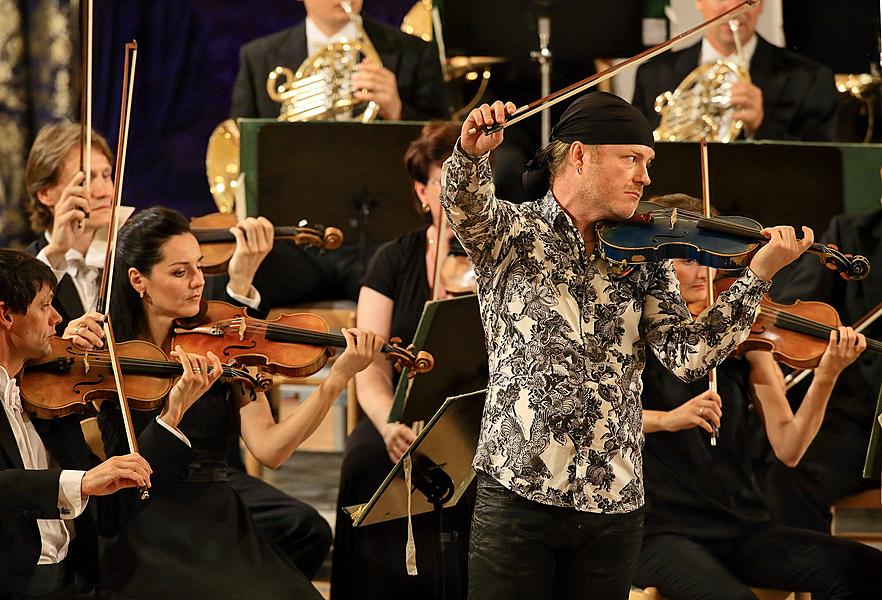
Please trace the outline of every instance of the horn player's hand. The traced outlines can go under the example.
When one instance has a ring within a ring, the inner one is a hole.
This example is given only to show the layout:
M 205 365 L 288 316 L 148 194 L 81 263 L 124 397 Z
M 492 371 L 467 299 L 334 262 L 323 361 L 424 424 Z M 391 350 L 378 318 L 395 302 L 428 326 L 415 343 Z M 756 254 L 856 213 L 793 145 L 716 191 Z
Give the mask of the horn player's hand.
M 385 120 L 401 120 L 402 114 L 402 102 L 399 95 L 395 74 L 390 70 L 364 59 L 353 73 L 351 79 L 351 86 L 356 90 L 354 94 L 355 99 L 366 102 L 373 101 L 379 105 L 379 116 Z
M 745 133 L 747 137 L 753 136 L 762 124 L 764 119 L 763 100 L 763 95 L 761 89 L 752 83 L 745 81 L 738 81 L 733 84 L 730 103 L 736 108 L 736 112 L 732 116 L 743 121 Z

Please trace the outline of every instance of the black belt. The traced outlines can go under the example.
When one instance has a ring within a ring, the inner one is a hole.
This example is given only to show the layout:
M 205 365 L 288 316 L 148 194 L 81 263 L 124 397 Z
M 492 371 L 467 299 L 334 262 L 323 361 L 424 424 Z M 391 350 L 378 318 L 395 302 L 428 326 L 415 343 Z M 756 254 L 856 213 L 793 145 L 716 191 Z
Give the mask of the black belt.
M 178 478 L 179 481 L 196 483 L 217 482 L 224 482 L 228 481 L 226 461 L 204 459 L 191 462 Z

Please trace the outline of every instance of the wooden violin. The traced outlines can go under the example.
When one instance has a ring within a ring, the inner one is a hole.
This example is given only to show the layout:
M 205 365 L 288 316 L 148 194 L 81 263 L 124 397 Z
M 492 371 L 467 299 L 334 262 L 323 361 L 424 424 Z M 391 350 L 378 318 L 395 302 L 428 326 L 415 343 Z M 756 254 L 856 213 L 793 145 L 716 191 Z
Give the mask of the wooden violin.
M 752 257 L 768 239 L 760 233 L 762 226 L 753 219 L 739 216 L 705 217 L 687 210 L 666 207 L 647 201 L 641 201 L 634 215 L 629 220 L 620 222 L 603 222 L 597 225 L 597 246 L 602 256 L 614 265 L 621 266 L 646 263 L 675 258 L 694 260 L 703 265 L 719 269 L 741 269 L 748 265 Z M 849 280 L 865 279 L 870 270 L 869 260 L 862 256 L 849 257 L 833 247 L 815 243 L 806 251 L 818 255 L 823 263 L 832 267 Z
M 270 372 L 292 377 L 306 377 L 320 370 L 333 354 L 332 348 L 346 348 L 346 339 L 341 335 L 329 333 L 329 327 L 322 317 L 308 313 L 286 314 L 272 320 L 262 320 L 248 317 L 243 309 L 223 302 L 211 301 L 205 317 L 206 324 L 190 328 L 176 327 L 173 344 L 179 344 L 186 352 L 204 354 L 211 350 L 222 359 L 235 358 L 237 362 L 266 369 Z M 409 377 L 432 370 L 434 359 L 428 352 L 421 351 L 414 354 L 411 349 L 400 347 L 401 339 L 393 338 L 390 343 L 384 344 L 381 350 L 398 370 L 409 368 Z
M 31 413 L 40 418 L 62 417 L 82 410 L 89 402 L 117 398 L 117 389 L 110 356 L 106 350 L 83 351 L 68 340 L 53 337 L 51 341 L 52 352 L 48 356 L 26 364 L 19 381 L 23 403 Z M 146 342 L 137 340 L 114 344 L 123 376 L 129 405 L 135 410 L 152 410 L 161 407 L 176 380 L 183 374 L 182 364 L 170 360 L 159 346 Z M 271 383 L 269 376 L 262 374 L 253 376 L 243 367 L 232 361 L 224 366 L 221 378 L 239 382 L 252 394 L 268 389 Z
M 191 231 L 200 245 L 204 256 L 203 268 L 205 273 L 214 274 L 225 272 L 236 247 L 236 239 L 229 229 L 237 225 L 236 215 L 229 213 L 214 213 L 191 219 Z M 279 239 L 289 239 L 298 245 L 309 245 L 325 250 L 333 250 L 340 247 L 343 241 L 343 232 L 335 227 L 309 226 L 303 221 L 297 226 L 284 226 L 274 227 L 274 238 Z
M 835 308 L 823 302 L 798 300 L 790 305 L 778 304 L 765 294 L 757 310 L 755 321 L 752 326 L 748 338 L 737 347 L 739 352 L 754 350 L 771 351 L 775 360 L 796 369 L 812 369 L 817 367 L 829 344 L 830 332 L 842 325 L 840 318 Z M 867 338 L 867 350 L 882 354 L 882 342 Z M 719 289 L 726 289 L 735 280 L 731 278 L 723 278 L 713 284 Z

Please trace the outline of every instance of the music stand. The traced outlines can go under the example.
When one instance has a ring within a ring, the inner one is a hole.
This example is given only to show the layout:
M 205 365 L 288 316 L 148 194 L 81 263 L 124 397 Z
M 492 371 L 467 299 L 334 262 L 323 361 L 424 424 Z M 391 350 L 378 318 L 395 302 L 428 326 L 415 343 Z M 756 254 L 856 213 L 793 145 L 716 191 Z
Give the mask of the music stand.
M 447 398 L 367 503 L 344 508 L 356 527 L 378 523 L 407 516 L 409 499 L 411 516 L 431 511 L 435 514 L 438 536 L 435 551 L 435 581 L 436 599 L 444 599 L 444 557 L 450 537 L 443 529 L 443 508 L 455 505 L 473 480 L 475 473 L 471 465 L 476 451 L 486 390 L 479 390 L 471 393 Z M 404 463 L 408 456 L 412 462 L 411 488 L 405 481 Z
M 880 448 L 880 442 L 882 442 L 882 424 L 880 424 L 879 419 L 882 414 L 882 389 L 880 389 L 879 397 L 872 422 L 872 427 L 863 472 L 863 478 L 868 479 L 878 479 L 882 470 L 882 448 Z
M 425 225 L 424 218 L 413 209 L 413 184 L 402 162 L 405 151 L 410 142 L 419 137 L 424 122 L 381 122 L 369 124 L 330 121 L 324 122 L 287 123 L 269 119 L 239 119 L 241 137 L 240 160 L 245 179 L 247 214 L 251 216 L 263 215 L 275 223 L 294 224 L 302 218 L 311 223 L 338 227 L 343 231 L 345 243 L 364 246 L 369 242 L 384 242 Z
M 409 379 L 406 370 L 399 379 L 388 421 L 410 423 L 427 420 L 435 414 L 445 398 L 475 391 L 486 387 L 488 379 L 488 362 L 481 319 L 476 294 L 426 302 L 413 342 L 415 349 L 428 351 L 436 360 L 432 370 Z

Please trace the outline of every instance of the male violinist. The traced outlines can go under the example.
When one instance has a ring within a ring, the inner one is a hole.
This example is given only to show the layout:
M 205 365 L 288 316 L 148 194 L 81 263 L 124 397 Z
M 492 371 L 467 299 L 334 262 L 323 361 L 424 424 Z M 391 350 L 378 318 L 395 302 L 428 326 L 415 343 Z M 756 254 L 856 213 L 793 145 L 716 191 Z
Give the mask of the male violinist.
M 26 361 L 47 356 L 60 317 L 51 304 L 57 280 L 47 266 L 24 253 L 0 249 L 0 399 L 4 408 L 0 415 L 0 540 L 0 597 L 33 598 L 73 598 L 75 571 L 94 578 L 97 573 L 97 540 L 92 516 L 85 510 L 90 496 L 106 496 L 124 488 L 150 487 L 152 468 L 141 455 L 116 456 L 99 465 L 86 446 L 77 416 L 46 422 L 33 421 L 23 407 L 16 379 Z
M 484 136 L 482 127 L 504 122 L 515 109 L 514 103 L 485 104 L 469 113 L 454 152 L 443 168 L 441 200 L 453 229 L 475 266 L 491 374 L 474 466 L 479 476 L 469 558 L 470 596 L 477 598 L 626 598 L 639 555 L 643 518 L 641 376 L 647 345 L 669 369 L 684 380 L 696 379 L 722 360 L 746 336 L 758 304 L 776 272 L 804 252 L 814 239 L 810 228 L 799 241 L 792 227 L 763 229 L 770 241 L 752 258 L 749 269 L 694 322 L 680 296 L 671 262 L 645 263 L 628 270 L 614 269 L 596 252 L 595 223 L 630 218 L 651 178 L 647 169 L 654 156 L 652 129 L 642 113 L 617 96 L 595 91 L 572 102 L 553 130 L 550 144 L 539 151 L 525 174 L 527 188 L 541 188 L 545 195 L 535 203 L 516 205 L 495 198 L 488 153 L 502 142 L 502 132 Z

